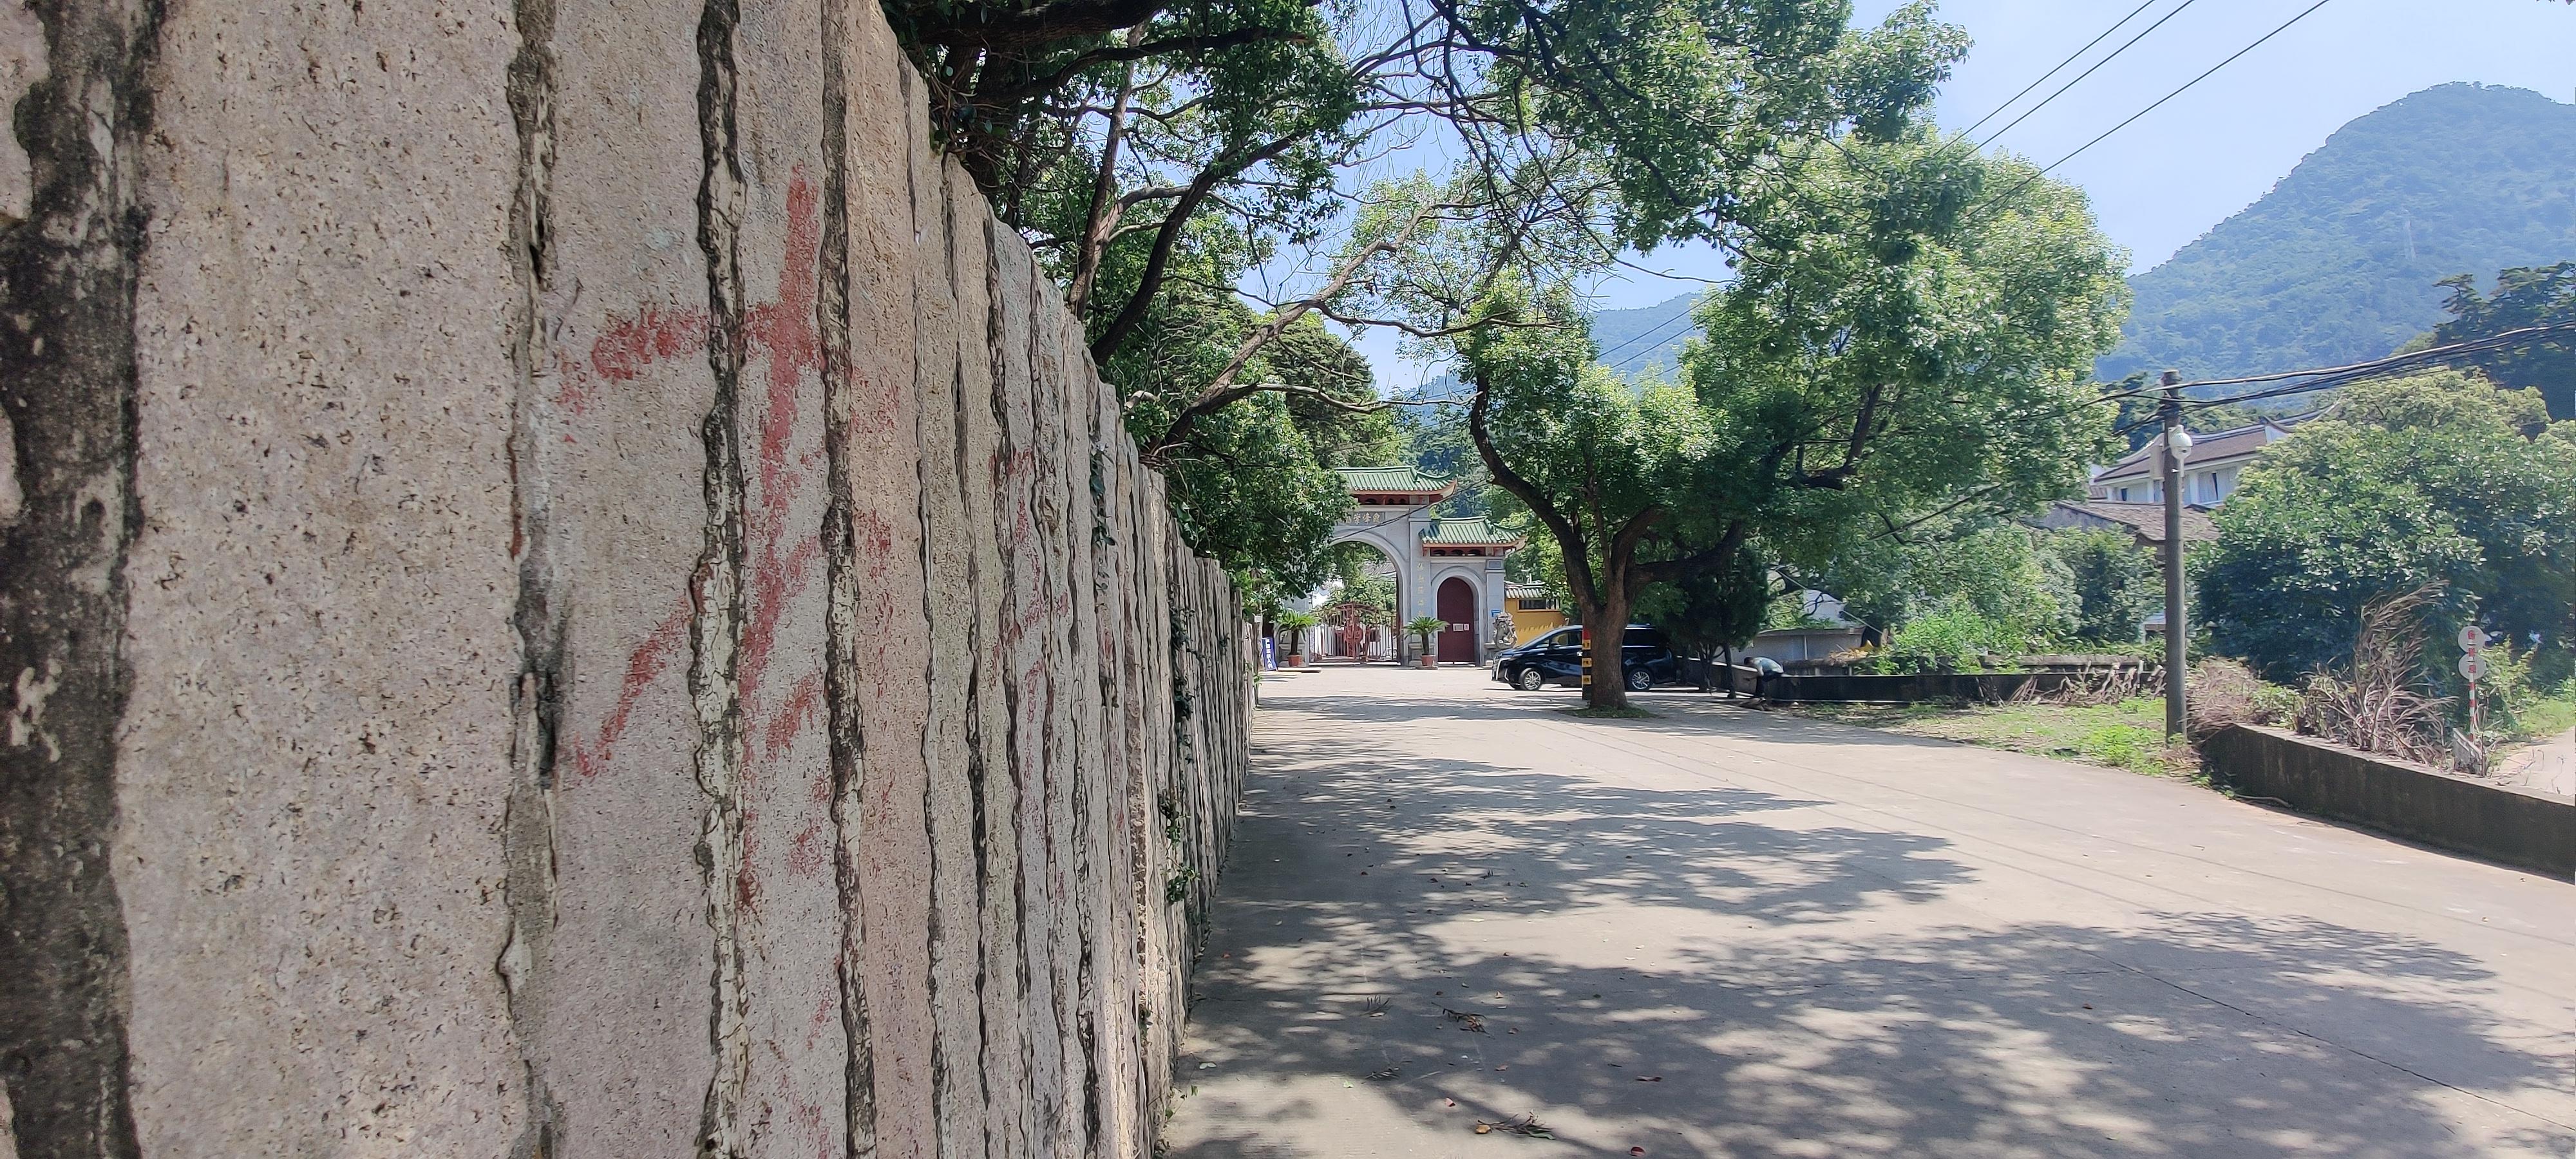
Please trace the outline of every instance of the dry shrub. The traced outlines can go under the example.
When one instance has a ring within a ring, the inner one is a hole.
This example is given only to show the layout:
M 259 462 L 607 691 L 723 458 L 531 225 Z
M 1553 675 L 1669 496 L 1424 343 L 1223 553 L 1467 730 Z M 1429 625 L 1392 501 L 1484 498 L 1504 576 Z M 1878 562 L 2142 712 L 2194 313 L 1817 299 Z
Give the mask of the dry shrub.
M 2186 731 L 2189 741 L 2196 745 L 2226 728 L 2238 724 L 2277 725 L 2289 722 L 2298 710 L 2299 694 L 2264 682 L 2242 662 L 2212 657 L 2194 666 L 2188 691 Z
M 2103 670 L 2078 674 L 2044 692 L 2039 690 L 2040 680 L 2031 680 L 2015 690 L 2012 701 L 2074 707 L 2114 704 L 2138 697 L 2161 695 L 2163 690 L 2161 671 L 2148 669 L 2142 664 L 2122 664 Z
M 2412 684 L 2424 651 L 2421 611 L 2443 591 L 2438 583 L 2370 602 L 2363 607 L 2352 658 L 2344 671 L 2321 670 L 2311 676 L 2295 717 L 2298 730 L 2351 748 L 2439 768 L 2451 765 L 2447 718 L 2450 698 L 2427 695 Z

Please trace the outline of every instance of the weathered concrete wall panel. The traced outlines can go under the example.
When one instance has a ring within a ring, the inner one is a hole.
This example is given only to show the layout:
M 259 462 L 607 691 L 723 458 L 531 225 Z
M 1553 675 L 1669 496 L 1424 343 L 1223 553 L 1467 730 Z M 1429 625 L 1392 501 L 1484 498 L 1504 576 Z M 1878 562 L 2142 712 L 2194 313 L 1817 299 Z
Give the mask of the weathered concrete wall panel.
M 1148 1155 L 1245 760 L 1240 611 L 1222 571 L 1186 551 L 1069 314 L 1023 243 L 931 147 L 921 88 L 874 6 L 838 0 L 497 0 L 435 9 L 204 6 L 47 16 L 14 136 L 29 158 L 23 222 L 0 221 L 18 327 L 3 327 L 0 631 L 11 725 L 0 758 L 0 965 L 31 982 L 0 996 L 0 1154 L 1023 1155 Z
M 533 753 L 515 795 L 510 826 L 514 936 L 505 954 L 522 1049 L 540 1086 L 552 1152 L 574 1157 L 666 1153 L 695 1139 L 717 1060 L 709 1038 L 707 977 L 717 946 L 695 848 L 707 809 L 694 775 L 699 733 L 687 681 L 691 657 L 692 583 L 708 535 L 702 427 L 716 401 L 715 375 L 707 356 L 708 260 L 697 240 L 704 167 L 698 141 L 699 5 L 679 0 L 632 3 L 568 0 L 555 6 L 552 28 L 522 27 L 528 45 L 515 74 L 526 158 L 519 235 L 538 291 L 527 333 L 518 462 L 522 517 L 521 623 L 534 704 L 522 744 Z M 633 138 L 671 143 L 660 150 L 633 147 Z
M 445 10 L 174 5 L 159 30 L 152 129 L 140 160 L 149 240 L 137 274 L 134 492 L 144 520 L 129 553 L 124 651 L 134 670 L 117 756 L 118 827 L 112 852 L 130 940 L 129 1077 L 136 1139 L 145 1154 L 498 1153 L 528 1115 L 495 961 L 507 931 L 499 825 L 508 794 L 517 649 L 509 444 L 514 396 L 509 322 L 522 285 L 505 246 L 519 144 L 501 80 L 517 46 L 506 7 L 470 4 Z

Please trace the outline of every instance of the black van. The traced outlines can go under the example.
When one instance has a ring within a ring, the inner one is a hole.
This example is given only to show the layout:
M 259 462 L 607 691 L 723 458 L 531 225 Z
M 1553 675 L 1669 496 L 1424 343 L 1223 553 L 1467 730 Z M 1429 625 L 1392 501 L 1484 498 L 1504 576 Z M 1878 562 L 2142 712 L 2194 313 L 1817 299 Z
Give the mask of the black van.
M 1525 691 L 1535 691 L 1552 684 L 1573 687 L 1580 685 L 1582 666 L 1582 628 L 1566 627 L 1500 653 L 1493 671 L 1493 679 Z M 1623 646 L 1623 678 L 1628 689 L 1641 692 L 1660 684 L 1676 683 L 1681 678 L 1676 660 L 1661 632 L 1649 625 L 1631 623 L 1626 630 Z

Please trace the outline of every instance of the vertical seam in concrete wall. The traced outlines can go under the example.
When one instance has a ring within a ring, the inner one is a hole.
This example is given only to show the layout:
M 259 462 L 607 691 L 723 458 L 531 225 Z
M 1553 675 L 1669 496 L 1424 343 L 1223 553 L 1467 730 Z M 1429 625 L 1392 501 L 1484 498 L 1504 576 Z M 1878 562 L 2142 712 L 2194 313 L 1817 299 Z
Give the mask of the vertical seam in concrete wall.
M 990 980 L 990 948 L 984 935 L 990 923 L 991 858 L 986 755 L 984 751 L 982 685 L 985 678 L 984 642 L 981 629 L 984 588 L 979 551 L 970 546 L 965 558 L 969 613 L 964 626 L 968 664 L 964 721 L 966 769 L 978 934 L 974 975 L 974 994 L 977 1013 L 977 1070 L 980 1106 L 985 1108 L 981 1151 L 988 1156 L 994 1153 L 991 1064 L 992 1034 L 987 999 Z M 957 388 L 953 393 L 954 456 L 952 461 L 961 499 L 971 494 L 974 485 L 970 469 L 969 407 L 964 370 L 966 351 L 961 341 Z M 984 333 L 989 366 L 991 344 L 1002 328 L 992 222 L 987 215 L 983 270 L 986 282 Z M 967 522 L 969 540 L 990 535 L 991 527 L 975 528 L 970 517 Z M 960 515 L 971 515 L 971 503 Z
M 706 885 L 707 917 L 715 939 L 711 983 L 710 1040 L 715 1063 L 701 1118 L 698 1152 L 709 1159 L 729 1159 L 744 1152 L 739 1123 L 749 1063 L 742 988 L 743 954 L 739 926 L 741 704 L 736 670 L 743 612 L 745 477 L 740 455 L 738 394 L 745 354 L 744 297 L 738 247 L 745 187 L 737 152 L 735 35 L 740 16 L 737 0 L 708 0 L 702 12 L 697 44 L 702 72 L 698 92 L 703 170 L 698 209 L 698 240 L 707 262 L 709 285 L 708 353 L 715 389 L 701 432 L 704 451 L 705 543 L 692 585 L 690 691 L 697 727 L 694 758 L 697 781 L 707 803 L 697 854 Z
M 993 377 L 990 403 L 997 437 L 991 479 L 995 495 L 996 537 L 999 544 L 1001 624 L 996 644 L 997 656 L 1024 630 L 1008 593 L 1025 591 L 1028 578 L 1020 575 L 1014 533 L 1021 512 L 1012 475 L 1017 471 L 1019 450 L 1012 428 L 1008 394 L 1011 379 L 1006 367 L 1008 334 L 997 328 L 992 340 L 997 370 Z M 1007 724 L 1002 734 L 1003 761 L 1012 785 L 1014 807 L 1011 819 L 1023 846 L 1034 837 L 1020 822 L 1026 815 L 1029 786 L 1025 776 L 1027 756 L 1021 750 L 1021 676 L 1014 658 L 1004 657 L 998 663 Z M 1011 862 L 1014 924 L 1018 951 L 1013 962 L 1014 1007 L 1025 1021 L 1031 990 L 1031 958 L 1039 949 L 1031 944 L 1025 851 Z M 1032 1035 L 1022 1035 L 1017 1069 L 1022 1078 L 1024 1139 L 1036 1139 L 1033 1053 L 1039 1048 Z M 996 310 L 1006 309 L 999 293 L 995 294 Z
M 822 351 L 828 499 L 823 533 L 827 574 L 825 680 L 829 774 L 836 847 L 835 870 L 841 920 L 837 973 L 842 1029 L 847 1041 L 845 1149 L 853 1159 L 876 1154 L 875 1076 L 865 988 L 862 981 L 861 898 L 857 870 L 863 742 L 857 704 L 858 578 L 849 455 L 852 378 L 850 348 L 850 254 L 847 48 L 852 31 L 847 0 L 823 0 L 823 40 L 825 197 L 817 326 Z
M 6 730 L 0 730 L 0 1054 L 12 1149 L 19 1155 L 133 1156 L 139 1151 L 130 1100 L 128 937 L 110 858 L 116 819 L 116 741 L 132 677 L 124 652 L 127 553 L 143 522 L 134 480 L 137 441 L 136 282 L 147 222 L 139 179 L 163 9 L 150 3 L 40 5 L 47 73 L 21 97 L 10 126 L 30 160 L 29 215 L 0 238 L 0 392 L 19 502 L 0 535 L 0 688 L 7 689 Z
M 937 870 L 939 855 L 937 787 L 939 783 L 935 722 L 926 722 L 919 740 L 923 768 L 929 772 L 922 784 L 922 828 L 930 894 L 925 935 L 924 985 L 934 1020 L 942 1002 L 939 965 L 945 933 L 940 895 L 955 884 L 943 882 Z M 938 573 L 933 553 L 937 532 L 930 507 L 932 486 L 925 426 L 931 419 L 926 406 L 916 411 L 914 437 L 923 444 L 924 453 L 916 456 L 916 517 L 919 523 L 919 561 L 924 579 L 921 609 L 925 630 L 936 631 L 941 625 L 933 589 Z M 946 1056 L 945 1036 L 934 1030 L 930 1037 L 928 1078 L 934 1115 L 945 1121 L 951 1060 Z M 953 203 L 943 181 L 937 197 L 942 246 L 941 278 L 949 283 L 948 293 L 954 300 L 955 251 Z M 937 687 L 937 647 L 926 649 L 920 674 L 924 691 Z M 917 224 L 925 191 L 916 186 L 911 191 Z M 915 320 L 925 317 L 916 280 Z M 916 341 L 938 340 L 916 328 Z M 916 400 L 932 393 L 915 385 Z M 924 367 L 916 346 L 915 373 Z M 945 707 L 932 703 L 930 713 L 937 714 Z M 941 1137 L 934 1126 L 933 1138 Z
M 510 923 L 496 969 L 502 978 L 512 1029 L 524 1068 L 528 1123 L 512 1150 L 517 1159 L 557 1155 L 554 1133 L 559 1118 L 540 1063 L 539 1040 L 546 1010 L 551 937 L 555 923 L 556 831 L 553 802 L 566 612 L 556 598 L 549 487 L 539 426 L 544 405 L 538 379 L 547 356 L 541 302 L 550 271 L 549 203 L 554 155 L 555 63 L 552 46 L 555 13 L 553 0 L 517 0 L 514 18 L 521 41 L 506 78 L 506 95 L 519 138 L 519 180 L 511 212 L 509 245 L 522 283 L 510 354 L 518 377 L 507 449 L 512 487 L 513 551 L 519 567 L 513 622 L 522 658 L 513 697 L 512 782 L 504 808 L 505 897 Z

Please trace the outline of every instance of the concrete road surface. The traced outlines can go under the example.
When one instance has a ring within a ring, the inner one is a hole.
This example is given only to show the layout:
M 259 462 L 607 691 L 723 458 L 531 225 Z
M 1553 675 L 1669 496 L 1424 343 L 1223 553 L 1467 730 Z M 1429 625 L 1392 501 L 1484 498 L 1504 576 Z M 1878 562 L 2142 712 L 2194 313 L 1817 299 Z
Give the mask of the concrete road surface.
M 1682 692 L 1641 698 L 1660 719 L 1598 722 L 1565 716 L 1571 693 L 1515 694 L 1466 669 L 1428 673 L 1377 667 L 1272 678 L 1256 734 L 1256 771 L 1199 976 L 1168 1142 L 1177 1156 L 1903 1156 L 2570 1155 L 2576 1143 L 2576 887 L 2243 803 L 2184 783 L 1722 707 Z

